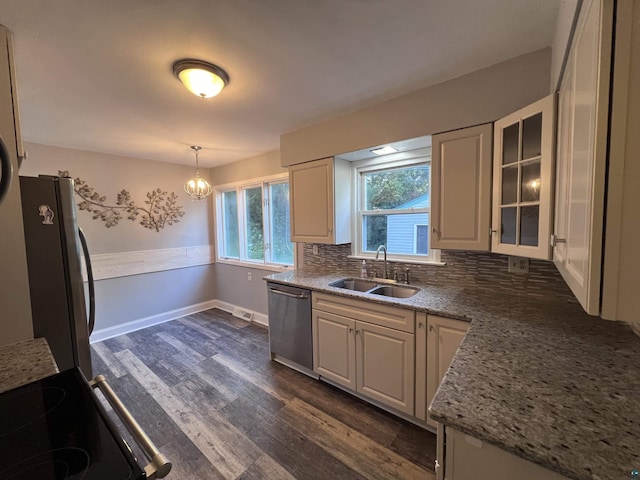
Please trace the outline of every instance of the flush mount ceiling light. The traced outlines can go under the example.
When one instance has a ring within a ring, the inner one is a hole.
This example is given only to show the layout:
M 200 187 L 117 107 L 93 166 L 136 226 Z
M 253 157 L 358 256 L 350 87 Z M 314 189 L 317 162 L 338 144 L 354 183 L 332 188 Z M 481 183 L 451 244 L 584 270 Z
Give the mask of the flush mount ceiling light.
M 190 148 L 195 152 L 196 166 L 196 174 L 195 178 L 189 180 L 184 186 L 184 191 L 194 200 L 199 200 L 203 199 L 211 194 L 213 190 L 210 184 L 199 176 L 198 154 L 202 147 L 198 146 L 191 146 Z
M 399 151 L 395 148 L 391 146 L 385 146 L 371 150 L 371 152 L 377 155 L 384 155 L 398 152 Z
M 175 62 L 172 67 L 173 72 L 186 87 L 194 94 L 203 98 L 209 98 L 218 95 L 229 82 L 229 76 L 222 68 L 210 63 L 195 59 L 183 59 Z

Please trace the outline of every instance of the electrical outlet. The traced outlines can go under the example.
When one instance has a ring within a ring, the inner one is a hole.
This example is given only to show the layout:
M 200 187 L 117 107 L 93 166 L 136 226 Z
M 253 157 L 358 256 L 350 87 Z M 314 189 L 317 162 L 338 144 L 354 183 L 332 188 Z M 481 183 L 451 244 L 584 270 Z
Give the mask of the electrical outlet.
M 312 252 L 314 255 L 318 255 L 318 246 L 315 244 L 313 244 L 312 248 Z
M 525 274 L 529 272 L 529 258 L 516 257 L 508 256 L 508 272 L 512 273 L 521 274 Z
M 248 281 L 252 281 L 252 272 L 248 272 L 247 279 L 248 277 Z

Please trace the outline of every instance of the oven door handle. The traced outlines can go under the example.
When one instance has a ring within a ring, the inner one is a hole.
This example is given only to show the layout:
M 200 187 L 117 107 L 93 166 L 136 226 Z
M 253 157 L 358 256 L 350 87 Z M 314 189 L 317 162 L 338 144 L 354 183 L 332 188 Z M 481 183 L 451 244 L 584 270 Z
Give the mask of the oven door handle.
M 169 473 L 172 467 L 171 463 L 157 448 L 140 426 L 109 385 L 103 375 L 99 375 L 89 382 L 92 388 L 99 388 L 120 419 L 148 458 L 150 462 L 144 469 L 148 479 L 163 478 Z

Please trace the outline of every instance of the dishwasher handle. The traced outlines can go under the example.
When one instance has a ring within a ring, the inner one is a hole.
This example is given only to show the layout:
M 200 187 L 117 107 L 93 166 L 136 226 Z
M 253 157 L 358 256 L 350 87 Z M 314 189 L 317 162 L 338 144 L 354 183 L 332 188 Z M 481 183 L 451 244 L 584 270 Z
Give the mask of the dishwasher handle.
M 308 293 L 292 293 L 285 291 L 273 288 L 269 288 L 270 292 L 276 294 L 285 296 L 297 299 L 307 299 L 308 297 Z
M 89 382 L 92 388 L 98 388 L 102 393 L 122 421 L 125 426 L 140 446 L 150 461 L 150 463 L 144 468 L 147 479 L 164 478 L 170 471 L 172 467 L 171 463 L 157 448 L 140 426 L 135 419 L 113 391 L 103 375 L 99 375 Z

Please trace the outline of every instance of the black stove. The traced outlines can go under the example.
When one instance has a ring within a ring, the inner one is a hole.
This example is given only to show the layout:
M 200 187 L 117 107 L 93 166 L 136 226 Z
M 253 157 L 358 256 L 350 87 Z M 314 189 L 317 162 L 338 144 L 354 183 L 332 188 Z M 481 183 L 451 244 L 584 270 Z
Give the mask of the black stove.
M 109 418 L 87 382 L 77 369 L 72 369 L 1 394 L 0 395 L 0 480 L 133 480 L 146 479 L 145 473 Z

